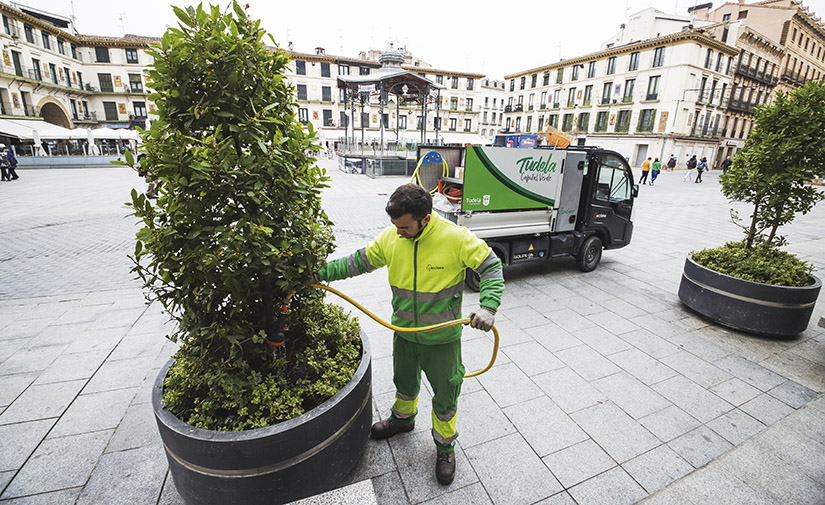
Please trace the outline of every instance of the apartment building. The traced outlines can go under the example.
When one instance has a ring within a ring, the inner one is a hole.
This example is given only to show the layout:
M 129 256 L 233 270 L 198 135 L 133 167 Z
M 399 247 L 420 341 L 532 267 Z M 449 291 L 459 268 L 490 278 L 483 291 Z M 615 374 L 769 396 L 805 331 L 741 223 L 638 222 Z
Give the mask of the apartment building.
M 674 153 L 681 160 L 686 153 L 712 157 L 719 143 L 722 116 L 731 82 L 736 49 L 686 25 L 681 31 L 615 46 L 615 36 L 601 51 L 504 76 L 508 82 L 504 129 L 509 132 L 540 132 L 551 126 L 576 136 L 578 142 L 603 146 L 623 154 L 633 166 L 639 166 L 648 156 L 664 158 Z
M 740 53 L 737 60 L 727 113 L 723 123 L 722 140 L 716 164 L 742 147 L 753 126 L 755 107 L 771 102 L 778 90 L 789 92 L 804 85 L 807 80 L 822 80 L 825 73 L 825 25 L 798 0 L 770 0 L 747 4 L 741 1 L 725 3 L 713 11 L 708 5 L 694 12 L 697 18 L 715 23 L 705 28 L 708 32 L 723 40 L 730 35 Z
M 756 31 L 785 48 L 785 54 L 780 66 L 778 88 L 787 91 L 800 87 L 808 80 L 821 80 L 825 71 L 825 27 L 819 18 L 798 0 L 770 0 L 747 4 L 741 0 L 735 3 L 729 2 L 713 10 L 709 7 L 696 12 L 697 17 L 715 22 L 728 22 L 739 21 L 744 25 Z
M 128 35 L 121 37 L 104 37 L 78 34 L 71 19 L 13 3 L 0 3 L 3 26 L 0 35 L 2 46 L 2 59 L 0 63 L 0 116 L 15 119 L 39 119 L 65 128 L 103 126 L 114 128 L 131 128 L 145 126 L 149 111 L 154 110 L 154 104 L 148 99 L 149 91 L 146 86 L 144 70 L 153 60 L 146 52 L 149 45 L 161 41 L 157 38 Z
M 488 78 L 484 78 L 481 82 L 481 110 L 481 129 L 479 133 L 480 137 L 487 143 L 492 143 L 496 135 L 503 126 L 504 117 L 505 99 L 506 95 L 505 88 L 505 81 L 501 80 L 492 80 Z
M 701 30 L 720 41 L 735 45 L 739 52 L 734 66 L 733 81 L 729 91 L 726 110 L 722 119 L 720 147 L 713 162 L 717 167 L 726 156 L 731 156 L 743 147 L 748 136 L 754 125 L 754 114 L 757 107 L 772 102 L 780 80 L 780 69 L 785 57 L 785 47 L 740 21 L 726 21 L 706 26 Z
M 369 75 L 381 68 L 380 57 L 387 52 L 372 51 L 360 53 L 358 58 L 327 54 L 324 48 L 318 47 L 313 54 L 287 49 L 292 61 L 286 75 L 296 88 L 298 107 L 298 120 L 305 124 L 312 123 L 322 141 L 341 140 L 354 136 L 360 141 L 362 128 L 367 142 L 379 138 L 382 122 L 386 140 L 418 141 L 424 118 L 420 102 L 402 99 L 391 93 L 384 98 L 383 117 L 381 111 L 380 94 L 376 89 L 369 95 L 369 101 L 355 111 L 347 110 L 347 101 L 343 89 L 338 88 L 338 77 L 352 74 Z M 424 77 L 436 85 L 437 93 L 427 98 L 427 114 L 426 129 L 429 141 L 434 141 L 437 132 L 440 140 L 446 143 L 480 142 L 482 105 L 485 89 L 480 84 L 483 74 L 437 69 L 416 57 L 404 48 L 396 50 L 391 48 L 387 51 L 397 51 L 405 59 L 401 68 Z M 350 116 L 354 120 L 350 128 Z

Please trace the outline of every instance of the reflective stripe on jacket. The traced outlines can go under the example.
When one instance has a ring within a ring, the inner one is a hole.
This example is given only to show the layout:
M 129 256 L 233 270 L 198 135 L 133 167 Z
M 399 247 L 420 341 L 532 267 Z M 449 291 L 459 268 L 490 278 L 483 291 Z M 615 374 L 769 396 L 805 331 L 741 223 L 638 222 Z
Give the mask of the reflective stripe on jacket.
M 320 280 L 333 281 L 366 273 L 384 266 L 388 266 L 388 279 L 392 289 L 392 324 L 403 327 L 420 327 L 460 319 L 466 267 L 474 270 L 480 274 L 480 305 L 495 310 L 499 307 L 504 287 L 501 262 L 488 245 L 465 228 L 448 221 L 433 213 L 429 222 L 419 236 L 413 240 L 400 237 L 394 226 L 389 226 L 374 240 L 365 247 L 348 256 L 331 261 L 319 271 Z M 426 344 L 441 344 L 461 339 L 461 325 L 422 333 L 398 333 L 403 339 Z

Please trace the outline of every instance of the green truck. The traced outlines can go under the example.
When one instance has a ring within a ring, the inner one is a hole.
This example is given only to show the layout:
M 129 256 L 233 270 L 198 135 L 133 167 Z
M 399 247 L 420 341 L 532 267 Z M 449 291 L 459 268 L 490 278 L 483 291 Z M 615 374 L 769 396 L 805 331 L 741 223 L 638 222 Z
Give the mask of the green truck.
M 631 169 L 624 157 L 614 151 L 580 146 L 563 149 L 524 149 L 501 147 L 468 146 L 463 154 L 464 164 L 463 175 L 459 168 L 455 177 L 441 177 L 433 206 L 441 216 L 466 227 L 488 243 L 506 265 L 529 261 L 574 256 L 581 271 L 590 272 L 598 266 L 603 250 L 623 247 L 630 243 L 633 229 L 633 204 L 638 192 Z M 478 290 L 478 274 L 468 270 L 466 284 L 472 289 Z

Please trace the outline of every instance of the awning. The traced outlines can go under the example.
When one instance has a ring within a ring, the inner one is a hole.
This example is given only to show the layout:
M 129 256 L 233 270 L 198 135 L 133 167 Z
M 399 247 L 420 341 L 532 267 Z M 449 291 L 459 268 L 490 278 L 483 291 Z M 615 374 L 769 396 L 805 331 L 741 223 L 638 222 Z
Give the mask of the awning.
M 138 133 L 136 130 L 122 129 L 115 129 L 103 127 L 104 128 L 91 129 L 91 137 L 94 139 L 111 139 L 134 140 L 138 140 Z
M 464 145 L 468 144 L 479 145 L 485 145 L 490 143 L 490 141 L 476 134 L 448 133 L 444 133 L 442 132 L 438 135 L 443 139 L 443 143 L 448 144 L 459 144 Z
M 87 138 L 87 129 L 69 129 L 49 123 L 43 120 L 21 119 L 0 119 L 0 134 L 17 138 L 21 140 L 33 141 L 36 138 L 40 140 L 81 139 Z

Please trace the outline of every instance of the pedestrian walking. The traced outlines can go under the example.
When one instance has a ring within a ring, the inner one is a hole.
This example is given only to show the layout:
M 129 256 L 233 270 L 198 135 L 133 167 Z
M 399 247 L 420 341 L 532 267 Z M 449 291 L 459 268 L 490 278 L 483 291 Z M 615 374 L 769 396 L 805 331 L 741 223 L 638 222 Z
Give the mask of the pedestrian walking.
M 672 154 L 671 154 L 666 166 L 670 171 L 674 171 L 677 162 L 676 157 Z
M 640 184 L 646 184 L 651 166 L 651 157 L 649 157 L 642 163 L 642 175 L 640 179 Z
M 708 170 L 707 158 L 703 156 L 696 167 L 697 171 L 697 175 L 695 183 L 699 183 L 703 182 L 702 177 L 703 172 Z
M 661 163 L 657 156 L 651 164 L 651 178 L 650 185 L 654 185 L 654 183 L 658 176 L 661 169 Z
M 693 180 L 693 171 L 697 165 L 696 155 L 694 155 L 686 162 L 687 172 L 683 180 L 683 181 L 687 181 L 692 182 Z
M 729 156 L 722 162 L 721 166 L 724 174 L 729 169 L 732 164 L 731 157 Z
M 0 143 L 0 180 L 9 181 L 19 179 L 19 177 L 16 172 L 16 169 L 18 162 L 13 152 L 7 149 L 5 145 Z
M 385 209 L 393 225 L 388 227 L 365 247 L 348 256 L 328 262 L 317 274 L 317 280 L 332 281 L 367 273 L 383 266 L 388 267 L 388 277 L 392 290 L 393 324 L 405 327 L 416 327 L 447 322 L 460 317 L 466 268 L 471 268 L 480 274 L 480 307 L 469 316 L 471 327 L 490 331 L 504 288 L 501 261 L 486 243 L 465 228 L 457 225 L 432 212 L 432 196 L 418 185 L 404 184 L 394 191 Z M 446 485 L 453 481 L 455 470 L 454 444 L 457 436 L 456 424 L 458 400 L 465 371 L 461 356 L 461 325 L 422 333 L 393 333 L 393 377 L 396 393 L 390 417 L 373 424 L 371 434 L 374 439 L 387 439 L 399 433 L 413 431 L 423 370 L 432 388 L 432 431 L 437 453 L 435 472 L 438 482 Z

